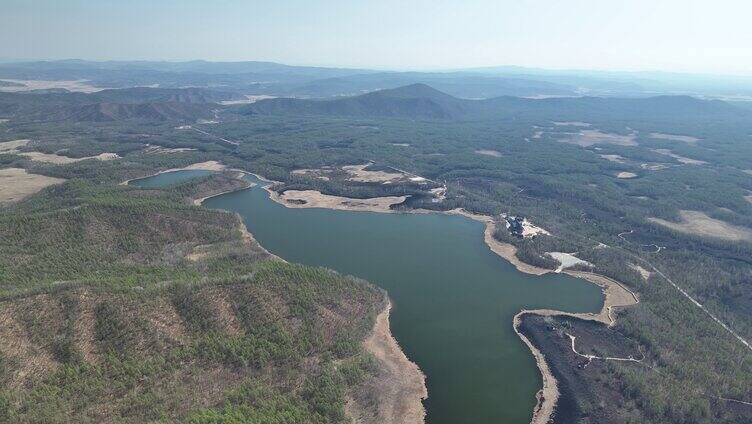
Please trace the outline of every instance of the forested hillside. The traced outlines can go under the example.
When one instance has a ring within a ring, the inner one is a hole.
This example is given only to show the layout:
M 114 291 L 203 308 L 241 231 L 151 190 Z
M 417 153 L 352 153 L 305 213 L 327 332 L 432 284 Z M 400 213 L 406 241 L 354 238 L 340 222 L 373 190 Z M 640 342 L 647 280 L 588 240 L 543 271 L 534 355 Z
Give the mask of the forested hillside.
M 37 169 L 69 179 L 21 202 L 6 204 L 0 211 L 0 336 L 0 421 L 5 422 L 340 422 L 346 421 L 345 407 L 376 417 L 380 394 L 374 382 L 383 377 L 382 365 L 361 347 L 386 303 L 385 294 L 371 285 L 324 270 L 289 264 L 274 258 L 241 231 L 239 219 L 231 214 L 193 206 L 193 199 L 247 186 L 232 173 L 209 176 L 164 189 L 143 189 L 116 184 L 128 177 L 149 172 L 148 156 L 135 156 L 120 162 L 83 162 Z M 190 152 L 171 158 L 162 152 L 163 160 L 175 165 L 195 161 Z

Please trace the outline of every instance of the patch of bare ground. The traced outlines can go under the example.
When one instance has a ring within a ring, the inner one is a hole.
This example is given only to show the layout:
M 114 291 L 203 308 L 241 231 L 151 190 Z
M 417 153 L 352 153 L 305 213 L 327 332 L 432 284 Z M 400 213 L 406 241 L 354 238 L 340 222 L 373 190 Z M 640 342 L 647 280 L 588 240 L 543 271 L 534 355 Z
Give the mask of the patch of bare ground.
M 298 175 L 310 177 L 322 180 L 323 181 L 329 181 L 331 177 L 327 176 L 332 172 L 332 169 L 328 167 L 324 167 L 317 169 L 310 168 L 302 169 L 296 169 L 290 172 L 293 175 Z
M 644 281 L 648 281 L 652 274 L 652 272 L 651 272 L 639 265 L 635 264 L 629 264 L 629 267 L 637 272 L 642 277 Z
M 0 169 L 0 204 L 20 201 L 29 196 L 38 192 L 46 187 L 64 182 L 66 180 L 63 179 L 28 173 L 25 169 L 19 168 L 7 168 L 5 169 Z
M 565 269 L 574 267 L 580 265 L 592 267 L 592 264 L 586 261 L 582 260 L 578 258 L 573 254 L 561 252 L 546 252 L 547 255 L 558 261 L 561 265 L 554 271 L 558 273 L 561 272 Z
M 29 381 L 46 375 L 55 369 L 58 365 L 49 352 L 42 346 L 38 346 L 31 341 L 21 322 L 19 322 L 20 312 L 15 305 L 8 302 L 1 302 L 0 307 L 0 354 L 4 360 L 16 365 L 10 373 L 7 385 L 11 389 L 24 384 Z
M 610 144 L 622 146 L 637 146 L 636 137 L 634 133 L 626 135 L 623 135 L 611 133 L 605 133 L 598 130 L 582 130 L 577 133 L 571 134 L 566 137 L 558 140 L 562 142 L 573 144 L 583 147 L 588 147 L 599 144 Z
M 636 178 L 637 176 L 637 174 L 630 172 L 620 172 L 616 174 L 616 177 L 620 179 L 629 179 Z
M 626 162 L 625 158 L 617 154 L 600 154 L 599 156 L 602 158 L 612 162 L 619 163 L 624 163 Z
M 322 194 L 321 192 L 313 190 L 288 190 L 280 194 L 272 190 L 268 190 L 272 199 L 288 207 L 295 208 L 327 208 L 340 210 L 361 211 L 392 212 L 390 206 L 402 203 L 406 200 L 406 196 L 392 196 L 362 199 L 358 199 Z
M 692 144 L 701 140 L 695 137 L 685 135 L 681 135 L 660 133 L 655 132 L 649 134 L 649 138 L 668 140 L 674 141 L 678 141 Z
M 699 165 L 708 164 L 705 161 L 688 158 L 674 153 L 670 150 L 666 149 L 655 149 L 653 151 L 662 155 L 671 157 L 675 159 L 679 162 L 683 164 L 694 165 Z
M 406 177 L 403 173 L 395 172 L 388 172 L 380 170 L 378 171 L 367 170 L 366 168 L 372 164 L 342 166 L 342 170 L 350 174 L 348 181 L 367 182 L 393 183 Z
M 161 154 L 180 153 L 198 150 L 194 148 L 170 148 L 154 145 L 147 144 L 145 150 L 144 148 L 144 153 L 151 154 Z
M 0 143 L 0 153 L 17 153 L 19 147 L 23 147 L 27 145 L 30 140 L 26 139 L 21 139 L 17 140 L 13 140 Z
M 671 166 L 666 164 L 660 163 L 643 163 L 639 165 L 641 169 L 652 171 L 658 171 L 662 170 L 667 169 Z
M 219 162 L 214 160 L 208 161 L 192 164 L 187 166 L 183 168 L 169 170 L 164 172 L 168 172 L 178 170 L 197 170 L 220 171 L 226 169 L 226 166 Z
M 503 156 L 501 152 L 494 150 L 487 150 L 484 149 L 480 150 L 475 150 L 474 153 L 481 155 L 495 157 L 501 157 Z
M 377 398 L 374 403 L 376 410 L 372 410 L 373 406 L 362 405 L 355 399 L 349 399 L 346 409 L 347 414 L 353 422 L 360 423 L 398 424 L 423 423 L 425 418 L 425 410 L 421 401 L 427 398 L 428 394 L 425 382 L 425 377 L 416 364 L 410 361 L 405 355 L 390 331 L 389 318 L 392 303 L 388 302 L 384 310 L 377 317 L 372 333 L 364 342 L 364 348 L 376 358 L 380 365 L 377 377 L 370 383 Z
M 677 232 L 711 238 L 715 238 L 732 241 L 752 241 L 752 229 L 745 227 L 735 225 L 710 217 L 704 213 L 697 211 L 681 210 L 679 212 L 680 222 L 675 222 L 653 217 L 646 218 L 651 222 L 661 225 Z
M 65 164 L 77 162 L 90 159 L 95 159 L 105 161 L 118 159 L 121 157 L 114 153 L 104 153 L 94 156 L 75 158 L 54 154 L 50 154 L 38 152 L 24 152 L 19 154 L 28 158 L 34 161 L 53 164 Z

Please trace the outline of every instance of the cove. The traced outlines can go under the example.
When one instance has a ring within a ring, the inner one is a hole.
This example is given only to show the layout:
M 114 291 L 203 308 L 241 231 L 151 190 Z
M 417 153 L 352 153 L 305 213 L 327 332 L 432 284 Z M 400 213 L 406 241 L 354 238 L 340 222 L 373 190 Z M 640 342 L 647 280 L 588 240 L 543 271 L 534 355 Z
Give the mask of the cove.
M 204 206 L 239 213 L 256 240 L 269 251 L 289 261 L 328 268 L 365 279 L 387 290 L 393 302 L 390 328 L 406 354 L 426 374 L 429 397 L 425 402 L 428 423 L 529 423 L 541 379 L 531 353 L 513 331 L 512 317 L 522 309 L 557 309 L 570 312 L 598 312 L 603 304 L 600 288 L 583 280 L 560 274 L 537 276 L 522 273 L 489 250 L 483 239 L 484 225 L 466 217 L 441 214 L 394 214 L 316 209 L 291 209 L 274 202 L 260 185 L 266 184 L 251 176 L 246 176 L 249 181 L 260 184 L 249 189 L 221 195 L 204 201 Z M 178 178 L 196 177 L 179 171 L 146 178 L 133 184 L 156 186 L 174 184 Z

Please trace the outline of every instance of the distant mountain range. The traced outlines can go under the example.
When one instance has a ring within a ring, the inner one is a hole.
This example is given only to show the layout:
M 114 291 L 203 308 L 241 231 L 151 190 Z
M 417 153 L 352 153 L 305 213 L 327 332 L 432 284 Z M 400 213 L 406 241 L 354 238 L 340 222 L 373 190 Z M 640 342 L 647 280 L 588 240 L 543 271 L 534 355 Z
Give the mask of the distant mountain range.
M 46 121 L 102 122 L 138 119 L 152 121 L 169 121 L 192 122 L 201 119 L 212 119 L 218 110 L 229 115 L 323 116 L 455 121 L 466 120 L 528 119 L 572 121 L 600 119 L 607 120 L 652 120 L 658 118 L 665 121 L 702 122 L 709 120 L 752 120 L 752 109 L 717 100 L 706 100 L 685 96 L 663 96 L 626 98 L 604 97 L 575 97 L 525 98 L 505 95 L 482 99 L 469 99 L 457 97 L 422 83 L 416 83 L 394 88 L 378 90 L 358 95 L 319 99 L 284 97 L 265 99 L 249 104 L 226 105 L 221 103 L 230 100 L 245 101 L 246 97 L 224 86 L 220 89 L 200 88 L 159 88 L 137 87 L 121 89 L 108 89 L 90 93 L 70 92 L 58 89 L 11 93 L 0 92 L 0 117 L 13 117 L 17 121 Z
M 244 107 L 241 113 L 264 115 L 311 115 L 365 117 L 396 117 L 410 119 L 448 120 L 508 118 L 517 116 L 529 118 L 542 117 L 549 119 L 576 119 L 581 116 L 627 119 L 652 119 L 658 117 L 671 120 L 701 119 L 740 119 L 752 117 L 748 110 L 720 101 L 703 100 L 687 96 L 660 96 L 644 98 L 611 98 L 589 97 L 534 99 L 504 96 L 480 100 L 461 99 L 442 92 L 424 84 L 413 84 L 403 87 L 378 91 L 357 96 L 328 100 L 320 100 L 285 98 L 266 99 Z
M 456 70 L 443 72 L 389 72 L 372 70 L 285 65 L 271 62 L 224 62 L 190 61 L 186 62 L 122 61 L 95 62 L 79 60 L 0 63 L 0 79 L 33 80 L 84 80 L 91 85 L 103 88 L 123 88 L 139 86 L 155 86 L 163 88 L 184 88 L 189 87 L 216 88 L 244 95 L 268 95 L 290 97 L 313 98 L 343 97 L 419 83 L 427 84 L 456 97 L 471 99 L 484 99 L 502 96 L 532 97 L 575 96 L 645 97 L 659 95 L 693 95 L 725 99 L 752 100 L 752 77 L 734 77 L 654 72 L 619 72 L 548 70 L 507 66 Z

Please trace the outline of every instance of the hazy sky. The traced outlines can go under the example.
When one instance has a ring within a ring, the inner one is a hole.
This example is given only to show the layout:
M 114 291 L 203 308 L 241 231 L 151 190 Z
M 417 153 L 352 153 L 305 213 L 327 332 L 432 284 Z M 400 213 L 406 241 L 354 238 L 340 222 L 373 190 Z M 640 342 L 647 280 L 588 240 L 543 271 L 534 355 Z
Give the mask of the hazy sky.
M 41 58 L 206 60 L 266 60 L 297 64 L 407 69 L 450 68 L 499 65 L 517 65 L 556 68 L 634 69 L 721 72 L 752 74 L 752 2 L 748 0 L 474 0 L 461 1 L 357 0 L 310 1 L 168 0 L 3 0 L 0 9 L 0 58 Z

